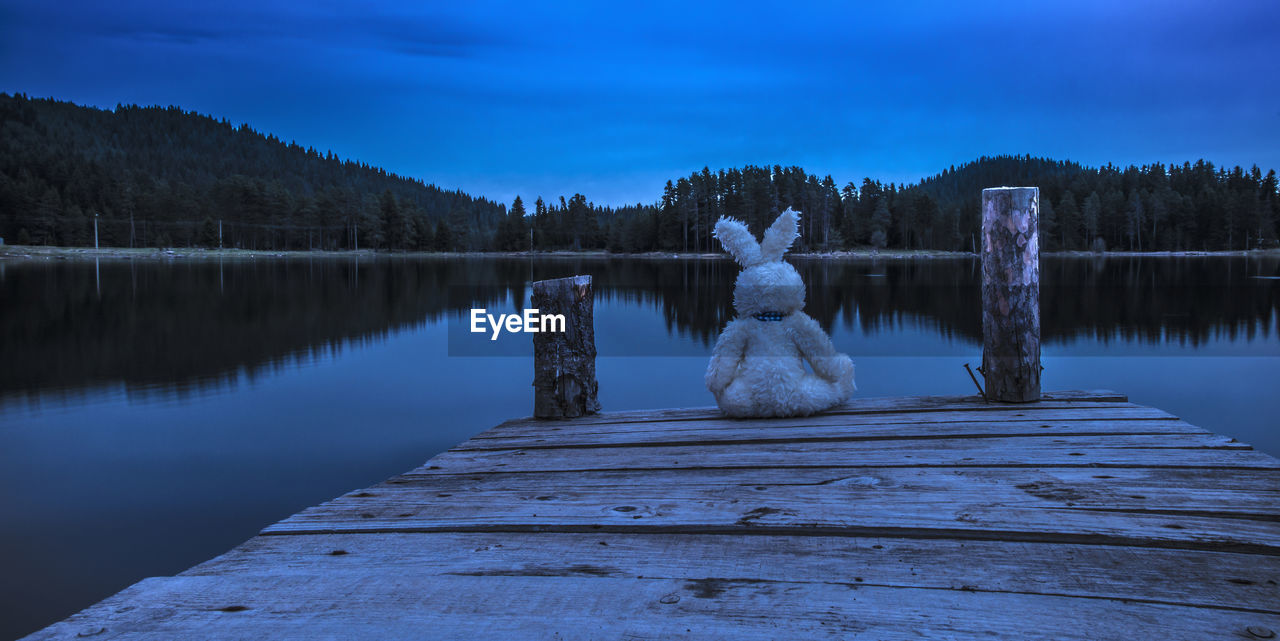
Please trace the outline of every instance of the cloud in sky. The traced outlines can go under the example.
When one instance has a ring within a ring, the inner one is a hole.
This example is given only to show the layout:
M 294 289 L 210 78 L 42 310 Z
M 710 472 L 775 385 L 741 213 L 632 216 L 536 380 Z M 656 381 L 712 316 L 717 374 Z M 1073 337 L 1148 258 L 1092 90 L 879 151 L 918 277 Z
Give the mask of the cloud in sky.
M 0 89 L 108 107 L 121 103 L 180 105 L 441 185 L 501 199 L 583 193 L 597 203 L 652 202 L 666 180 L 697 169 L 759 164 L 796 164 L 844 182 L 864 177 L 911 181 L 984 154 L 1031 153 L 1093 164 L 1167 162 L 1206 157 L 1216 162 L 1280 168 L 1280 96 L 1272 62 L 1280 57 L 1280 4 L 1204 2 L 930 3 L 907 1 L 872 8 L 841 4 L 660 3 L 643 7 L 473 3 L 451 5 L 245 2 L 175 7 L 168 3 L 8 2 L 0 10 Z

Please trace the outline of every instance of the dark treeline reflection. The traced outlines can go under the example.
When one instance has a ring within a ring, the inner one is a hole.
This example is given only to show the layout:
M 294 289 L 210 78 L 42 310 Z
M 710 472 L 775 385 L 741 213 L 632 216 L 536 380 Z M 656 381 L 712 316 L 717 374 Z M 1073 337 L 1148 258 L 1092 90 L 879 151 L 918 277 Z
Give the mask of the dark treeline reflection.
M 1280 258 L 1163 258 L 1113 257 L 1048 259 L 1042 262 L 1042 329 L 1045 343 L 1082 338 L 1095 338 L 1103 342 L 1124 340 L 1151 343 L 1166 342 L 1197 347 L 1214 338 L 1247 339 L 1273 336 L 1280 306 L 1277 286 L 1280 282 Z
M 707 346 L 732 316 L 732 282 L 739 269 L 729 261 L 570 258 L 530 259 L 465 258 L 411 259 L 385 257 L 372 259 L 258 260 L 174 262 L 72 261 L 0 264 L 0 396 L 10 398 L 50 390 L 73 391 L 119 383 L 132 390 L 184 391 L 229 383 L 242 374 L 251 378 L 291 360 L 306 360 L 349 345 L 379 340 L 391 332 L 451 318 L 463 321 L 474 306 L 507 313 L 521 308 L 531 281 L 583 273 L 593 275 L 598 302 L 656 310 L 669 333 L 692 337 Z M 1214 337 L 1249 338 L 1274 332 L 1280 260 L 1273 258 L 1048 258 L 1042 264 L 1042 323 L 1045 344 L 1070 343 L 1077 339 L 1199 345 Z M 975 259 L 892 261 L 803 259 L 795 261 L 810 291 L 806 311 L 829 330 L 836 324 L 871 336 L 907 324 L 976 345 L 981 342 L 980 273 Z
M 242 373 L 251 378 L 290 359 L 303 360 L 352 344 L 381 339 L 390 332 L 441 318 L 447 311 L 468 308 L 477 301 L 463 296 L 464 284 L 502 282 L 470 262 L 324 259 L 205 261 L 165 263 L 119 261 L 0 264 L 0 358 L 6 365 L 0 373 L 0 394 L 6 396 L 49 389 L 72 389 L 107 383 L 123 383 L 130 389 L 186 390 L 226 383 Z

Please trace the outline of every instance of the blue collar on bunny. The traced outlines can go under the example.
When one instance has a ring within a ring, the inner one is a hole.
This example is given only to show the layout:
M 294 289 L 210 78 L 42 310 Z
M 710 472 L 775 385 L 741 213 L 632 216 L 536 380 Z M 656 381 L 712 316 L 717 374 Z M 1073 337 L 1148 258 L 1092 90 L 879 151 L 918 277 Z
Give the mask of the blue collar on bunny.
M 753 315 L 752 317 L 760 321 L 782 321 L 787 315 L 786 313 L 775 311 L 765 311 Z

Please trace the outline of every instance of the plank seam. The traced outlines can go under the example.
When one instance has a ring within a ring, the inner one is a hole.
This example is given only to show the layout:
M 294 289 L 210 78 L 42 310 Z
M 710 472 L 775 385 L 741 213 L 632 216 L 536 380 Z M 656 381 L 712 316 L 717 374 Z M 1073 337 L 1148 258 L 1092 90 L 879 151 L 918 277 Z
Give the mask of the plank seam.
M 681 581 L 712 581 L 716 582 L 791 585 L 833 585 L 853 588 L 870 587 L 906 590 L 965 592 L 1089 599 L 1103 601 L 1132 602 L 1190 608 L 1196 608 L 1262 614 L 1280 614 L 1280 609 L 1273 610 L 1264 608 L 1197 603 L 1129 596 L 1107 596 L 1058 592 L 1040 592 L 1024 590 L 1007 590 L 983 588 L 974 586 L 949 587 L 879 583 L 864 581 L 835 581 L 813 580 L 806 581 L 739 577 L 702 577 L 646 575 L 640 580 Z M 613 579 L 628 578 L 622 576 L 583 574 L 560 575 L 530 574 L 513 569 L 507 570 L 448 571 L 440 574 L 450 576 L 484 577 L 493 576 L 547 578 L 557 578 L 564 576 L 587 579 L 592 578 Z
M 1271 513 L 1227 512 L 1208 510 L 1148 509 L 1134 508 L 1091 506 L 1077 504 L 1064 507 L 1050 507 L 1049 510 L 1068 510 L 1076 512 L 1098 512 L 1143 515 L 1161 515 L 1240 520 L 1260 522 L 1280 522 L 1280 514 Z
M 751 422 L 761 419 L 731 419 L 720 416 L 720 421 L 726 424 L 725 429 L 751 429 L 772 430 L 826 427 L 838 428 L 842 427 L 855 428 L 871 426 L 876 427 L 902 425 L 942 425 L 962 423 L 1016 423 L 1055 422 L 1136 422 L 1140 421 L 1163 422 L 1175 422 L 1183 420 L 1173 415 L 1157 416 L 1103 416 L 1097 416 L 1038 419 L 1023 416 L 1006 418 L 977 417 L 952 420 L 911 420 L 869 423 L 841 423 L 759 424 Z M 545 436 L 554 438 L 569 434 L 597 434 L 601 435 L 636 432 L 615 430 L 595 431 L 565 431 L 557 433 L 542 432 L 518 436 L 508 435 L 487 436 L 498 428 L 492 428 L 470 438 L 475 439 L 488 439 Z M 575 427 L 590 428 L 613 423 L 602 423 L 538 422 L 522 427 Z M 705 428 L 691 427 L 688 431 L 701 431 Z M 657 423 L 663 421 L 636 421 L 636 423 Z M 672 430 L 656 429 L 651 432 L 667 432 Z M 774 419 L 779 423 L 783 423 L 788 419 Z M 1213 433 L 1200 427 L 1205 433 Z
M 979 402 L 961 407 L 934 407 L 879 409 L 837 408 L 818 413 L 813 416 L 837 416 L 903 414 L 919 414 L 964 411 L 1038 411 L 1078 409 L 1088 411 L 1098 411 L 1104 409 L 1135 409 L 1139 408 L 1156 409 L 1137 404 L 1111 399 L 1086 400 L 1078 399 L 1063 400 L 1043 399 L 1045 402 L 1062 405 L 1081 402 L 1082 407 L 1046 407 L 1033 405 L 1013 405 Z M 549 420 L 526 417 L 505 422 L 495 427 L 509 427 L 557 423 L 572 425 L 603 425 L 684 421 L 729 420 L 759 420 L 755 419 L 734 419 L 726 416 L 712 407 L 707 415 L 695 414 L 680 416 L 660 416 L 664 409 L 638 410 L 652 415 L 620 416 L 615 418 L 607 414 L 590 415 L 580 420 Z M 1113 407 L 1100 408 L 1087 406 L 1087 404 L 1114 403 Z
M 474 476 L 512 474 L 567 474 L 605 472 L 650 472 L 659 471 L 672 472 L 695 471 L 784 469 L 811 470 L 825 469 L 838 470 L 926 468 L 937 469 L 968 469 L 981 468 L 1004 469 L 1079 469 L 1084 468 L 1150 470 L 1213 470 L 1225 472 L 1236 471 L 1274 471 L 1280 468 L 1280 460 L 1271 465 L 1245 465 L 1224 467 L 1220 465 L 1133 465 L 1113 463 L 1050 464 L 1018 463 L 1004 463 L 1000 464 L 982 463 L 967 464 L 959 463 L 936 465 L 915 463 L 911 464 L 835 465 L 774 465 L 658 467 L 581 468 L 554 470 L 490 470 L 463 472 L 433 472 L 430 467 L 417 469 L 385 481 L 391 482 L 408 477 L 423 479 L 445 476 Z
M 622 526 L 598 524 L 588 525 L 553 524 L 537 525 L 409 526 L 335 528 L 315 527 L 282 522 L 261 531 L 260 536 L 318 535 L 331 534 L 487 533 L 602 533 L 644 535 L 709 535 L 791 536 L 846 538 L 882 538 L 972 540 L 1070 544 L 1240 553 L 1271 557 L 1280 556 L 1280 547 L 1265 544 L 1222 541 L 1158 540 L 1116 535 L 1024 532 L 1020 531 L 940 528 L 789 526 Z
M 678 441 L 645 441 L 602 443 L 575 443 L 555 445 L 536 444 L 502 447 L 454 447 L 448 452 L 492 452 L 530 450 L 620 448 L 631 447 L 651 447 L 778 444 L 797 443 L 846 442 L 910 441 L 921 440 L 970 440 L 1002 438 L 1120 437 L 1125 436 L 1217 436 L 1227 438 L 1209 433 L 1176 433 L 1161 431 L 1157 432 L 1093 432 L 995 433 L 916 435 L 897 436 L 891 435 L 769 438 L 717 439 Z M 1107 449 L 1254 449 L 1249 445 L 1237 442 L 1217 445 L 1154 447 L 1132 446 L 1115 446 Z

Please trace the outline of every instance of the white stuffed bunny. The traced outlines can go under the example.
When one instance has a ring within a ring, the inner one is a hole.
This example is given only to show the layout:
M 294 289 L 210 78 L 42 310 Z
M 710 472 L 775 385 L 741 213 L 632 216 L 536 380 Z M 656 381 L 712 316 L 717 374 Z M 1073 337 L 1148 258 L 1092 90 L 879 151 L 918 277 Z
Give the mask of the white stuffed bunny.
M 798 212 L 788 208 L 767 230 L 759 244 L 744 224 L 731 218 L 723 218 L 716 223 L 715 236 L 743 268 L 735 283 L 734 305 L 739 317 L 728 324 L 717 341 L 704 379 L 724 414 L 736 417 L 804 416 L 830 408 L 848 399 L 855 389 L 854 366 L 849 356 L 838 352 L 816 321 L 802 312 L 806 289 L 797 271 L 781 259 L 797 237 Z M 813 374 L 805 369 L 804 360 L 812 366 Z

